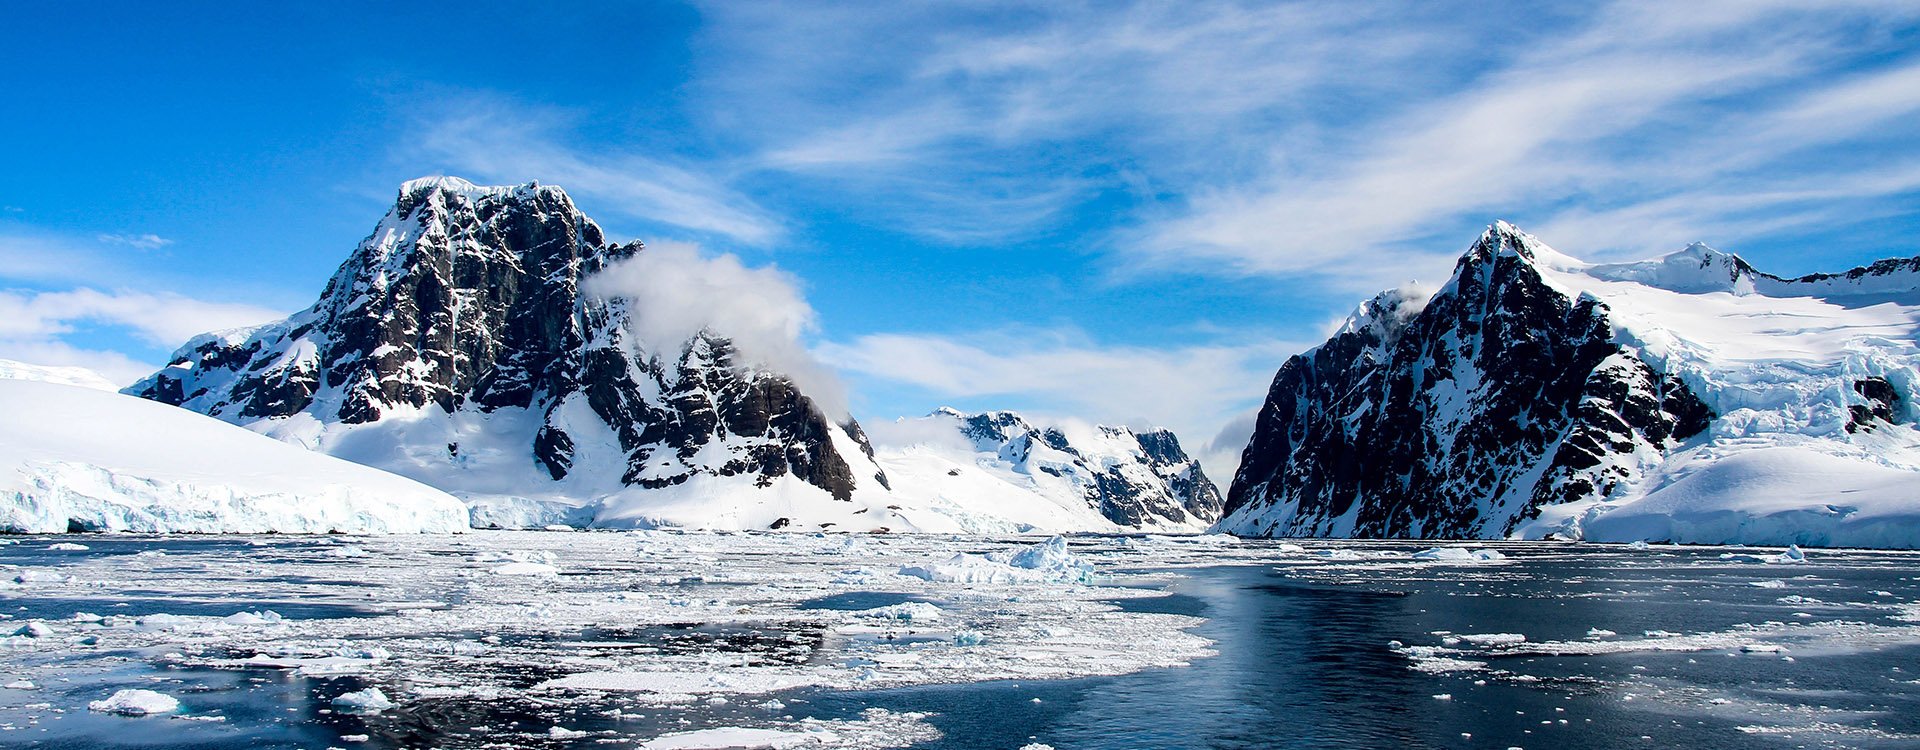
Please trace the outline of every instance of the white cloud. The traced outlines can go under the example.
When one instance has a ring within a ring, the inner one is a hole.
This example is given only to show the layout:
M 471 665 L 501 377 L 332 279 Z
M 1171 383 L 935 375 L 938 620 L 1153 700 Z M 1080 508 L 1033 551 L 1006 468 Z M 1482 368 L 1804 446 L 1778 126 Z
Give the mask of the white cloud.
M 1120 278 L 1141 279 L 1163 271 L 1216 275 L 1313 276 L 1357 292 L 1444 273 L 1472 230 L 1500 217 L 1538 228 L 1588 217 L 1659 215 L 1656 224 L 1605 227 L 1604 254 L 1672 247 L 1680 230 L 1791 226 L 1757 219 L 1771 211 L 1804 219 L 1881 210 L 1909 193 L 1892 182 L 1811 208 L 1788 201 L 1810 171 L 1835 184 L 1861 183 L 1887 166 L 1869 158 L 1833 163 L 1812 152 L 1841 145 L 1856 154 L 1912 153 L 1913 134 L 1899 125 L 1920 111 L 1920 67 L 1902 41 L 1920 6 L 1880 0 L 1807 3 L 1731 0 L 1678 4 L 1627 0 L 1583 6 L 1517 8 L 1498 14 L 1449 4 L 1173 3 L 1143 0 L 1122 3 L 940 4 L 819 10 L 731 3 L 706 6 L 689 101 L 754 155 L 729 162 L 733 169 L 773 171 L 836 196 L 832 210 L 943 242 L 974 245 L 1033 239 L 1072 225 L 1090 205 L 1120 219 L 1107 237 L 1068 236 L 1068 245 L 1108 253 Z M 1571 247 L 1583 237 L 1547 237 Z
M 1200 345 L 1165 348 L 1094 345 L 1072 331 L 1024 331 L 960 337 L 893 333 L 862 336 L 845 343 L 826 343 L 815 349 L 828 364 L 871 379 L 911 386 L 935 401 L 989 397 L 1017 399 L 1024 410 L 1040 415 L 1067 414 L 1108 424 L 1155 425 L 1172 428 L 1192 451 L 1207 444 L 1203 441 L 1259 400 L 1284 358 L 1307 347 L 1301 343 L 1269 340 L 1237 345 Z
M 1815 10 L 1792 4 L 1730 2 L 1680 5 L 1624 2 L 1606 6 L 1573 38 L 1530 46 L 1471 86 L 1422 101 L 1400 114 L 1365 123 L 1355 138 L 1329 140 L 1325 159 L 1273 162 L 1264 178 L 1192 193 L 1184 210 L 1150 223 L 1140 240 L 1122 247 L 1156 265 L 1189 267 L 1196 258 L 1228 272 L 1280 275 L 1302 272 L 1359 278 L 1355 286 L 1390 284 L 1409 267 L 1439 268 L 1443 257 L 1409 255 L 1404 248 L 1472 215 L 1476 224 L 1502 215 L 1543 227 L 1605 205 L 1622 218 L 1651 213 L 1664 218 L 1657 226 L 1622 224 L 1607 231 L 1608 237 L 1644 247 L 1659 229 L 1718 226 L 1789 203 L 1795 191 L 1778 184 L 1782 157 L 1873 130 L 1920 107 L 1910 65 L 1848 79 L 1831 72 L 1836 57 L 1858 50 L 1857 25 L 1877 14 L 1911 16 L 1915 9 L 1877 3 L 1840 4 Z M 1884 165 L 1830 166 L 1827 177 L 1840 184 Z M 1870 198 L 1912 189 L 1896 181 Z M 1763 178 L 1739 172 L 1761 165 L 1775 167 Z M 1761 101 L 1728 108 L 1727 100 L 1743 96 Z M 1571 246 L 1581 237 L 1558 237 Z
M 681 165 L 664 155 L 625 150 L 582 151 L 566 145 L 563 135 L 574 122 L 563 112 L 550 108 L 478 97 L 467 97 L 442 102 L 417 121 L 398 158 L 409 164 L 437 164 L 445 172 L 482 182 L 513 185 L 535 180 L 564 187 L 573 195 L 592 200 L 591 211 L 641 219 L 753 245 L 768 245 L 784 234 L 780 222 L 748 198 L 724 185 L 715 164 L 697 168 Z
M 843 418 L 848 410 L 843 384 L 811 356 L 801 338 L 815 328 L 816 314 L 805 299 L 797 279 L 774 266 L 749 268 L 732 254 L 704 255 L 696 245 L 674 242 L 650 243 L 642 252 L 591 277 L 583 283 L 583 291 L 600 297 L 624 300 L 633 334 L 657 353 L 669 358 L 678 356 L 684 343 L 702 331 L 724 336 L 734 343 L 742 358 L 788 376 L 832 417 Z
M 199 333 L 266 322 L 284 316 L 281 312 L 245 304 L 209 302 L 170 293 L 153 293 L 123 290 L 107 292 L 89 288 L 80 288 L 64 291 L 44 292 L 0 291 L 0 339 L 48 339 L 71 333 L 77 324 L 101 324 L 127 329 L 152 344 L 174 347 Z
M 1247 137 L 1250 123 L 1270 124 L 1301 110 L 1300 94 L 1306 90 L 1400 91 L 1430 80 L 1417 70 L 1392 77 L 1365 72 L 1432 47 L 1447 36 L 1439 31 L 1386 23 L 1405 10 L 1348 5 L 1143 2 L 1119 5 L 1064 2 L 1041 5 L 912 5 L 807 11 L 739 3 L 711 4 L 698 48 L 706 60 L 689 91 L 712 110 L 711 119 L 761 151 L 744 165 L 785 173 L 849 196 L 844 211 L 948 243 L 975 244 L 1030 237 L 1065 222 L 1073 209 L 1106 191 L 1159 187 L 1135 184 L 1143 174 L 1155 181 L 1217 179 L 1271 144 Z
M 208 331 L 265 322 L 285 315 L 280 312 L 250 305 L 201 301 L 176 294 L 79 288 L 62 291 L 0 291 L 0 357 L 40 365 L 75 365 L 97 370 L 116 382 L 129 383 L 156 368 L 158 363 L 144 363 L 122 352 L 77 346 L 68 339 L 84 325 L 123 330 L 150 344 L 170 350 L 195 335 Z
M 174 244 L 173 240 L 167 239 L 151 233 L 141 234 L 113 234 L 104 233 L 96 235 L 96 239 L 102 243 L 127 246 L 143 250 L 152 250 Z
M 1200 459 L 1209 476 L 1218 486 L 1224 497 L 1233 481 L 1246 447 L 1251 440 L 1256 426 L 1259 410 L 1254 409 L 1233 417 L 1220 428 L 1209 441 L 1199 446 L 1196 454 Z

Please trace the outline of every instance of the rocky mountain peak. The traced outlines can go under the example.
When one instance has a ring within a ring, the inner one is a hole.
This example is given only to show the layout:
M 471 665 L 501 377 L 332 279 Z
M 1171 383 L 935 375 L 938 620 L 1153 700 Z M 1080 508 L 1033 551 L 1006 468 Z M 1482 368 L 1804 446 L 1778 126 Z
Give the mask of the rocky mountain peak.
M 643 341 L 631 333 L 628 305 L 582 292 L 585 279 L 646 249 L 638 242 L 615 244 L 557 187 L 537 184 L 485 188 L 451 176 L 405 182 L 392 207 L 335 273 L 313 306 L 282 321 L 246 331 L 198 337 L 176 353 L 169 366 L 129 389 L 130 393 L 193 409 L 325 450 L 352 451 L 378 434 L 402 455 L 360 455 L 362 460 L 457 491 L 464 483 L 553 489 L 472 477 L 477 442 L 493 446 L 494 473 L 571 482 L 570 489 L 585 493 L 613 491 L 625 486 L 668 487 L 701 477 L 794 477 L 844 500 L 859 483 L 878 478 L 855 427 L 835 424 L 786 376 L 736 362 L 731 342 L 721 333 L 704 331 L 685 341 Z M 841 445 L 867 468 L 856 472 Z
M 1463 253 L 1452 278 L 1428 300 L 1415 305 L 1407 294 L 1384 295 L 1368 303 L 1326 343 L 1285 363 L 1274 380 L 1227 500 L 1223 529 L 1236 533 L 1289 536 L 1503 536 L 1542 506 L 1576 496 L 1605 495 L 1634 475 L 1640 459 L 1706 427 L 1705 409 L 1680 381 L 1661 375 L 1615 341 L 1605 304 L 1590 296 L 1569 294 L 1549 280 L 1544 269 L 1576 263 L 1505 222 L 1497 222 Z

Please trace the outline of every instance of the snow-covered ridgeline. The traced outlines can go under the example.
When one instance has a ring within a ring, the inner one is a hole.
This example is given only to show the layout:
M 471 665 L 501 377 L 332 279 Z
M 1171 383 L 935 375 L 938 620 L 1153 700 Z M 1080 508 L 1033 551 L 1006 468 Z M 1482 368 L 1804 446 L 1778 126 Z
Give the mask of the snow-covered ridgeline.
M 1291 360 L 1278 375 L 1230 498 L 1224 530 L 1265 535 L 1534 537 L 1920 547 L 1920 498 L 1896 488 L 1920 478 L 1920 436 L 1912 422 L 1920 348 L 1920 261 L 1884 261 L 1855 271 L 1787 279 L 1764 274 L 1738 258 L 1698 244 L 1651 262 L 1590 264 L 1565 256 L 1505 223 L 1498 223 L 1465 253 L 1452 279 L 1430 297 L 1400 289 L 1363 305 L 1328 343 Z
M 877 457 L 893 483 L 898 505 L 943 513 L 964 521 L 971 531 L 1198 531 L 1218 517 L 1220 499 L 1214 486 L 1169 430 L 1146 430 L 1064 421 L 1057 424 L 1035 424 L 1016 412 L 1000 411 L 970 414 L 945 407 L 924 418 L 900 420 L 888 428 Z
M 684 340 L 652 341 L 639 334 L 629 299 L 587 291 L 586 282 L 645 252 L 640 243 L 611 244 L 561 189 L 552 186 L 478 187 L 457 178 L 431 178 L 403 184 L 394 206 L 340 268 L 313 307 L 266 327 L 200 336 L 174 354 L 171 364 L 127 392 L 199 411 L 302 446 L 400 474 L 452 492 L 473 505 L 476 525 L 694 526 L 720 529 L 786 527 L 868 530 L 914 528 L 887 512 L 886 483 L 856 422 L 831 417 L 794 380 L 743 355 L 725 333 L 701 329 Z

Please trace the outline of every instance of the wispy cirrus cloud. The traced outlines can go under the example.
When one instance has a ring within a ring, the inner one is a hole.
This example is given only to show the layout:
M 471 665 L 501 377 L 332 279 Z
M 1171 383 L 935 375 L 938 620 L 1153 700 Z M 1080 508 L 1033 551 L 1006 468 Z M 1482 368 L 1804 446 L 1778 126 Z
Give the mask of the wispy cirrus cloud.
M 596 213 L 641 220 L 687 232 L 752 245 L 769 245 L 785 233 L 780 220 L 743 193 L 728 186 L 722 164 L 676 160 L 664 154 L 621 147 L 586 148 L 568 142 L 576 117 L 562 109 L 479 95 L 448 97 L 423 110 L 399 148 L 396 158 L 404 163 L 437 165 L 441 172 L 497 184 L 515 184 L 536 179 L 565 187 L 571 193 L 590 200 Z
M 203 301 L 178 294 L 122 290 L 105 291 L 84 287 L 61 291 L 0 291 L 0 337 L 11 339 L 52 337 L 71 332 L 77 324 L 107 324 L 125 328 L 155 345 L 174 346 L 199 333 L 265 322 L 284 316 L 285 312 L 246 304 Z
M 1233 175 L 1250 153 L 1268 148 L 1240 132 L 1251 121 L 1281 126 L 1305 108 L 1302 92 L 1340 90 L 1348 96 L 1404 90 L 1430 80 L 1427 75 L 1373 76 L 1362 72 L 1429 48 L 1445 36 L 1442 30 L 1383 23 L 1395 14 L 1437 19 L 1416 9 L 1298 4 L 931 4 L 802 13 L 766 6 L 712 3 L 698 50 L 707 61 L 690 90 L 759 151 L 743 160 L 748 167 L 788 173 L 848 196 L 846 210 L 934 240 L 959 244 L 1024 239 L 1071 220 L 1076 209 L 1110 191 L 1156 191 L 1162 181 L 1192 179 L 1221 170 Z
M 157 249 L 174 244 L 174 241 L 152 233 L 138 234 L 118 234 L 102 233 L 96 235 L 96 239 L 101 243 L 131 247 L 136 249 L 145 250 Z
M 1847 72 L 1863 52 L 1860 31 L 1885 19 L 1912 22 L 1914 9 L 1882 3 L 1841 3 L 1818 8 L 1766 3 L 1653 4 L 1615 3 L 1580 24 L 1574 37 L 1528 48 L 1461 89 L 1442 93 L 1359 129 L 1364 137 L 1331 143 L 1323 159 L 1274 165 L 1263 178 L 1195 191 L 1124 250 L 1157 266 L 1209 261 L 1220 270 L 1256 274 L 1303 273 L 1355 277 L 1358 286 L 1383 283 L 1381 259 L 1399 256 L 1437 272 L 1447 256 L 1421 256 L 1406 249 L 1466 223 L 1502 216 L 1525 220 L 1546 236 L 1605 255 L 1665 250 L 1737 224 L 1743 237 L 1814 222 L 1916 189 L 1908 179 L 1888 176 L 1885 163 L 1816 160 L 1810 168 L 1794 166 L 1813 149 L 1858 141 L 1920 108 L 1912 59 L 1877 71 Z
M 1571 229 L 1657 216 L 1652 224 L 1611 226 L 1600 235 L 1548 238 L 1611 256 L 1666 248 L 1732 230 L 1728 242 L 1764 237 L 1826 218 L 1883 211 L 1913 189 L 1885 178 L 1887 156 L 1920 153 L 1916 135 L 1893 125 L 1915 114 L 1920 71 L 1906 46 L 1920 15 L 1912 4 L 1871 0 L 1814 4 L 1720 0 L 1681 5 L 1624 0 L 1588 6 L 1508 8 L 1494 15 L 1472 4 L 1391 3 L 1333 7 L 1312 3 L 939 4 L 813 12 L 722 3 L 707 7 L 692 97 L 752 151 L 733 164 L 831 187 L 843 210 L 951 244 L 978 244 L 1043 236 L 1096 210 L 1119 216 L 1096 238 L 1067 240 L 1106 253 L 1122 276 L 1156 272 L 1324 278 L 1360 290 L 1444 272 L 1466 231 L 1497 217 Z M 1820 185 L 1879 185 L 1815 200 Z M 1790 213 L 1795 221 L 1754 221 Z
M 45 365 L 74 365 L 92 368 L 118 383 L 126 384 L 154 369 L 158 363 L 140 361 L 119 350 L 76 346 L 67 339 L 83 327 L 99 327 L 123 330 L 153 346 L 171 349 L 198 333 L 266 322 L 286 313 L 246 304 L 209 302 L 177 294 L 81 287 L 62 291 L 0 290 L 0 358 Z

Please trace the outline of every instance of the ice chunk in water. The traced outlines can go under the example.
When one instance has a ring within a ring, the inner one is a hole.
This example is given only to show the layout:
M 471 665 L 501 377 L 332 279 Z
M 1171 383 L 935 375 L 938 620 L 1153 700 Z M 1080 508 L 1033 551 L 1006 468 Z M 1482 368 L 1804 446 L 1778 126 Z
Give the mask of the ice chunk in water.
M 150 690 L 138 689 L 124 689 L 116 692 L 106 700 L 93 701 L 88 704 L 89 711 L 135 716 L 173 712 L 179 708 L 179 702 L 173 697 Z
M 362 690 L 345 693 L 334 698 L 332 703 L 351 713 L 361 713 L 366 714 L 377 713 L 396 705 L 378 687 L 370 687 Z

